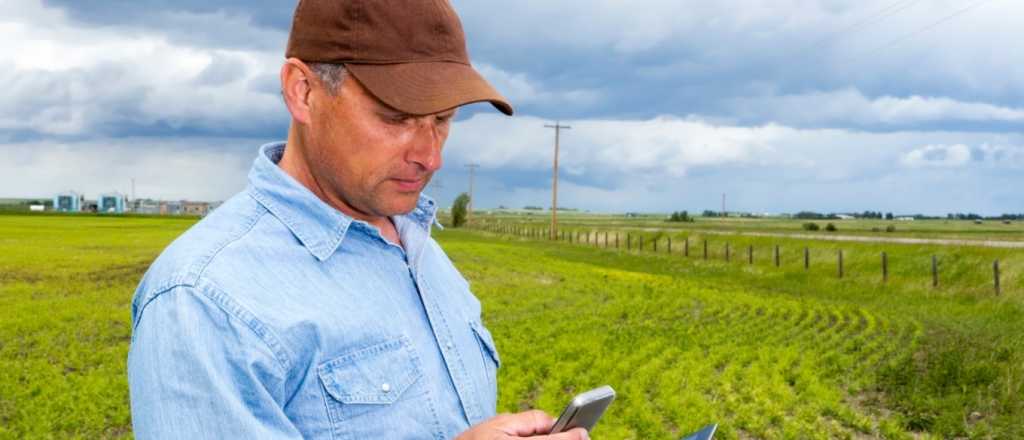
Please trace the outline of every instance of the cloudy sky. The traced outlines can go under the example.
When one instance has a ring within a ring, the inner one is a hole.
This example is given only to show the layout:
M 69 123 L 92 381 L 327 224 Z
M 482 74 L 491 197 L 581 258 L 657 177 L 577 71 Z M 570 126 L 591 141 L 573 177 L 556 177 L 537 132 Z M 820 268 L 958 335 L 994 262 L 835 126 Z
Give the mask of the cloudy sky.
M 900 213 L 1024 212 L 1024 39 L 1024 3 L 1012 0 L 773 0 L 769 1 L 591 0 L 453 0 L 466 30 L 474 63 L 518 107 L 511 119 L 479 105 L 461 113 L 444 153 L 445 166 L 428 191 L 445 205 L 469 186 L 465 164 L 480 163 L 476 181 L 477 207 L 549 205 L 553 131 L 543 126 L 557 119 L 573 127 L 562 135 L 560 205 L 597 211 L 663 211 L 715 209 L 726 192 L 730 210 L 761 212 L 882 210 Z M 137 197 L 220 200 L 240 190 L 259 144 L 285 138 L 289 117 L 279 97 L 277 76 L 295 2 L 290 0 L 0 0 L 0 56 L 8 62 L 0 77 L 0 197 L 45 197 L 70 188 L 90 196 L 114 190 L 128 193 L 133 177 Z

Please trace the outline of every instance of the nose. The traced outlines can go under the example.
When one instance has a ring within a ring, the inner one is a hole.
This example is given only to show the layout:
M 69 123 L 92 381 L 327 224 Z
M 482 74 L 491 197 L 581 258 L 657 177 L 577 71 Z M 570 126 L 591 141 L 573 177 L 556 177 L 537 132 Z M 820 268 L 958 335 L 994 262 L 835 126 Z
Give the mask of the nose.
M 417 164 L 423 168 L 425 172 L 432 173 L 441 168 L 442 162 L 441 151 L 445 138 L 444 134 L 438 124 L 433 121 L 434 117 L 428 117 L 417 120 L 417 126 L 412 146 L 407 156 L 408 161 Z

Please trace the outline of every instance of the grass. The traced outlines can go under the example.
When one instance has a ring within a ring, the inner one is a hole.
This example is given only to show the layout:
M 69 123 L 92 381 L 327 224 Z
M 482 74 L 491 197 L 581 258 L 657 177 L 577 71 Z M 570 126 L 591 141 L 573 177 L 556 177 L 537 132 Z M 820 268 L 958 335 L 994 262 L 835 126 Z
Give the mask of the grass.
M 608 229 L 629 230 L 660 229 L 668 231 L 688 232 L 713 231 L 740 233 L 747 232 L 786 234 L 806 234 L 802 227 L 803 223 L 815 222 L 823 229 L 829 223 L 833 223 L 839 230 L 833 233 L 818 230 L 817 235 L 846 235 L 885 238 L 897 237 L 948 239 L 1024 241 L 1024 221 L 1012 221 L 1008 224 L 994 220 L 984 220 L 980 224 L 967 220 L 923 220 L 907 221 L 872 219 L 828 220 L 807 220 L 776 218 L 741 218 L 737 217 L 719 218 L 696 217 L 694 222 L 686 223 L 665 222 L 667 215 L 646 215 L 630 218 L 621 215 L 570 213 L 559 212 L 558 216 L 562 224 L 593 229 Z M 482 221 L 528 224 L 537 227 L 547 227 L 551 218 L 546 211 L 523 214 L 496 211 L 490 212 L 482 211 L 474 213 L 474 217 Z M 893 233 L 884 232 L 889 225 L 896 229 Z
M 87 216 L 18 216 L 0 216 L 0 438 L 117 438 L 131 435 L 125 366 L 130 335 L 129 314 L 131 295 L 144 270 L 164 246 L 196 220 L 127 218 Z
M 587 370 L 597 369 L 595 383 L 572 383 L 574 391 L 604 382 L 629 390 L 663 390 L 653 398 L 638 391 L 648 403 L 615 408 L 596 434 L 609 438 L 666 438 L 693 430 L 709 420 L 723 423 L 723 438 L 843 437 L 874 436 L 897 438 L 909 436 L 1021 438 L 1021 365 L 1023 324 L 1019 288 L 998 298 L 983 289 L 962 288 L 975 282 L 953 279 L 937 290 L 895 270 L 891 283 L 883 284 L 873 275 L 855 273 L 841 280 L 829 269 L 807 271 L 790 263 L 779 269 L 763 259 L 754 264 L 673 255 L 597 250 L 587 245 L 541 242 L 491 234 L 453 232 L 459 237 L 445 247 L 474 284 L 505 356 L 501 405 L 505 411 L 537 404 L 553 412 L 572 392 L 557 388 L 579 377 L 578 373 L 560 374 L 565 359 L 550 357 L 567 351 L 583 358 Z M 526 327 L 544 329 L 539 338 L 559 345 L 547 354 L 513 353 L 522 343 L 500 344 Z M 991 255 L 973 255 L 990 249 L 958 249 L 963 260 L 987 260 Z M 548 379 L 509 386 L 535 370 Z M 601 344 L 570 342 L 562 335 L 579 333 L 585 341 L 605 341 Z M 931 249 L 908 246 L 894 254 L 930 253 Z M 639 423 L 638 407 L 658 420 L 649 424 Z M 574 309 L 571 326 L 559 322 L 566 309 Z M 606 334 L 619 331 L 627 335 L 608 344 Z M 857 243 L 852 253 L 875 253 L 867 246 Z M 517 318 L 524 308 L 534 310 L 538 317 Z M 668 347 L 646 349 L 648 341 L 659 341 Z M 651 370 L 632 370 L 637 365 L 658 365 Z M 678 395 L 691 397 L 679 404 Z M 705 367 L 721 363 L 720 370 Z
M 709 260 L 701 259 L 699 230 L 645 231 L 645 252 L 596 249 L 591 245 L 546 242 L 484 231 L 446 230 L 435 234 L 484 304 L 484 321 L 495 335 L 501 356 L 499 411 L 537 407 L 556 414 L 572 394 L 607 382 L 620 394 L 594 433 L 595 438 L 677 438 L 711 421 L 722 423 L 720 438 L 899 438 L 916 437 L 1023 438 L 1024 322 L 1021 250 L 843 242 L 848 273 L 838 280 L 833 259 L 838 245 L 818 241 L 723 235 L 710 236 Z M 196 219 L 0 215 L 0 438 L 122 438 L 131 436 L 125 374 L 131 293 L 149 262 Z M 994 296 L 986 267 L 997 257 L 1005 266 L 1004 295 Z M 929 271 L 931 254 L 940 255 L 944 275 L 939 289 L 931 288 Z M 745 251 L 724 262 L 724 242 L 738 249 L 755 246 L 755 265 L 747 264 Z M 890 281 L 881 283 L 877 256 L 883 249 L 891 254 Z M 768 256 L 776 242 L 783 248 L 783 267 L 775 268 Z M 813 247 L 811 270 L 802 269 L 802 248 Z M 691 238 L 691 257 L 683 257 L 678 242 Z M 672 255 L 665 253 L 669 233 L 676 244 Z M 660 234 L 660 249 L 653 255 L 650 243 Z M 593 226 L 575 224 L 580 232 Z

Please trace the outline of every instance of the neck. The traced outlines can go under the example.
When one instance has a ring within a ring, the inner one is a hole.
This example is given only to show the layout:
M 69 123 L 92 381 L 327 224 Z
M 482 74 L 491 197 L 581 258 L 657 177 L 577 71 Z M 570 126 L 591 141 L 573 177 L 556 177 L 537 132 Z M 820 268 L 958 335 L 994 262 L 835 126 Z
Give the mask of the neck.
M 322 184 L 310 167 L 306 157 L 306 145 L 303 141 L 303 137 L 293 123 L 289 130 L 285 151 L 278 165 L 284 172 L 292 177 L 318 197 L 323 202 L 354 219 L 361 220 L 377 227 L 381 232 L 384 238 L 394 243 L 400 243 L 397 231 L 390 219 L 385 216 L 376 216 L 364 213 L 354 208 L 347 203 L 337 194 L 329 190 L 330 186 Z

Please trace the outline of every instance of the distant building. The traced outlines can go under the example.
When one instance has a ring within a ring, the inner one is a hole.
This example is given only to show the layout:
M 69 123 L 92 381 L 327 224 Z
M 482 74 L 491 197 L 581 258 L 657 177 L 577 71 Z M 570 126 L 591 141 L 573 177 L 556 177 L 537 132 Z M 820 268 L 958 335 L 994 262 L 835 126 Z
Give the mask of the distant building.
M 179 201 L 165 201 L 160 203 L 159 214 L 164 215 L 181 215 L 183 212 L 183 202 Z
M 84 196 L 73 191 L 68 191 L 54 196 L 53 203 L 54 210 L 60 212 L 81 212 L 84 204 Z
M 845 214 L 840 214 L 836 215 L 836 217 L 841 220 L 850 220 L 855 218 L 854 216 Z
M 160 214 L 160 202 L 152 199 L 135 199 L 129 203 L 131 212 L 141 214 L 155 215 Z
M 97 212 L 104 213 L 116 213 L 120 214 L 125 212 L 127 204 L 126 197 L 122 194 L 114 192 L 116 193 L 101 194 L 97 200 Z
M 46 206 L 41 204 L 33 204 L 29 206 L 30 213 L 31 212 L 41 212 L 45 211 Z
M 898 221 L 913 221 L 916 219 L 913 217 L 899 217 L 895 219 Z
M 182 201 L 182 213 L 185 215 L 206 216 L 210 210 L 210 204 L 205 202 L 194 202 Z

